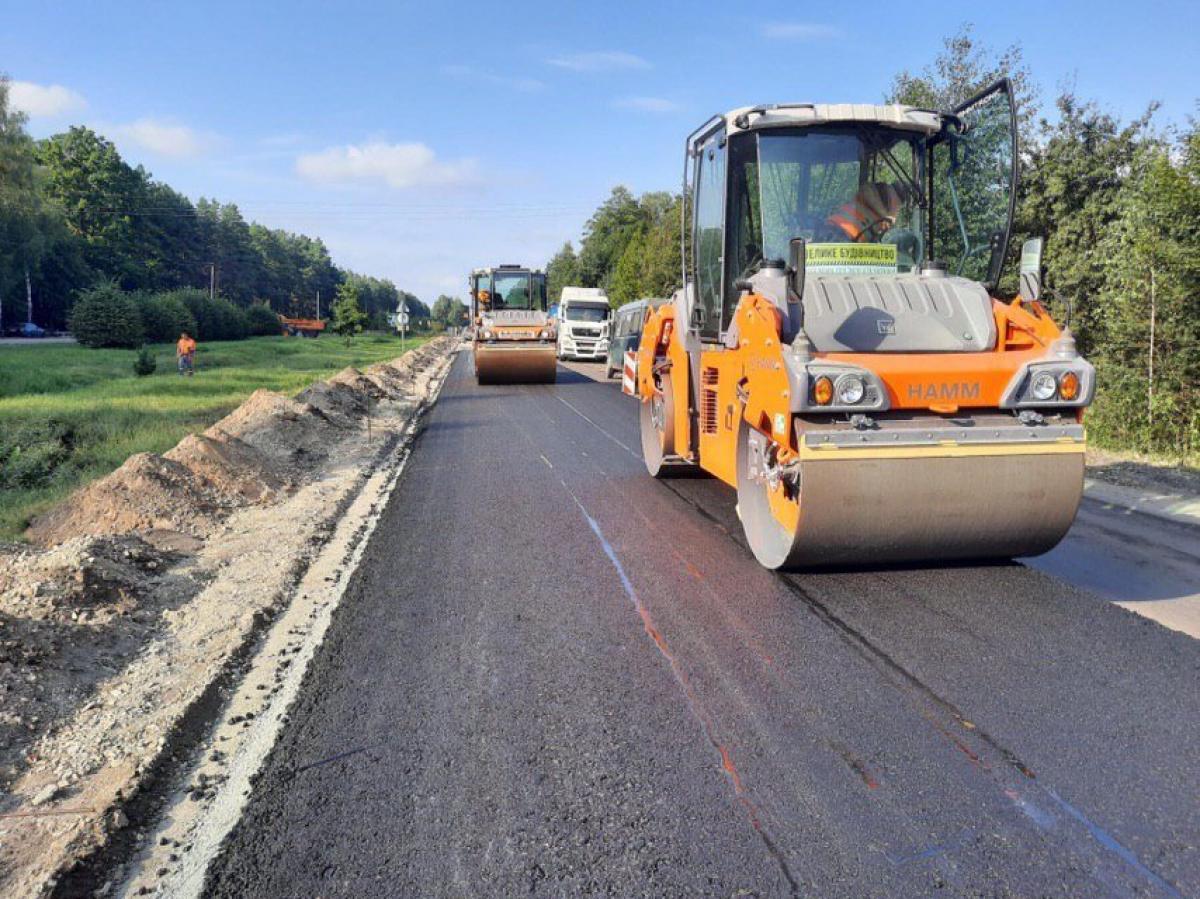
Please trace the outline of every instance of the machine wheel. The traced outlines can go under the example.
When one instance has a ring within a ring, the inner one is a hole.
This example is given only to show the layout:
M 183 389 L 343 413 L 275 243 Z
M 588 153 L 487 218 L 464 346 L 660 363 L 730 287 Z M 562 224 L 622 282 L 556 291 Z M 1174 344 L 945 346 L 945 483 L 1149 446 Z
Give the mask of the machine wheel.
M 674 455 L 675 446 L 674 423 L 674 395 L 671 376 L 665 372 L 660 379 L 660 391 L 648 402 L 641 403 L 640 426 L 643 456 L 648 472 L 656 478 L 668 477 L 677 465 L 672 465 L 670 460 Z
M 736 463 L 738 510 L 748 544 L 759 562 L 767 568 L 778 569 L 792 565 L 800 537 L 801 507 L 801 486 L 797 475 L 794 480 L 775 463 L 773 442 L 765 435 L 742 421 L 739 428 Z

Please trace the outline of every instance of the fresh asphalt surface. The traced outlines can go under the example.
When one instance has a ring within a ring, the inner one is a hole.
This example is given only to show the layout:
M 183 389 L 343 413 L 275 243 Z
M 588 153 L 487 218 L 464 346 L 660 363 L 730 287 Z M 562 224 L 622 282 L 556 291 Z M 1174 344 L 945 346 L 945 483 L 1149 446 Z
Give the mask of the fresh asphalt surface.
M 616 387 L 560 367 L 558 385 L 477 387 L 465 352 L 458 359 L 246 808 L 210 873 L 206 892 L 218 896 L 736 896 L 1151 896 L 1200 895 L 1200 643 L 1020 563 L 777 575 L 760 568 L 743 544 L 731 489 L 709 479 L 652 480 L 640 462 L 636 405 Z

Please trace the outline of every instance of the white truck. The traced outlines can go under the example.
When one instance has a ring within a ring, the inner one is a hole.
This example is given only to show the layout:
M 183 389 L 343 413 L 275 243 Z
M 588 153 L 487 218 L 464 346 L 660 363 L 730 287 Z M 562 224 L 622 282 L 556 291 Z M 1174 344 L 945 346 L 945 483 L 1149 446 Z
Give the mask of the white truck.
M 591 361 L 604 361 L 607 357 L 610 323 L 612 311 L 604 289 L 567 286 L 562 289 L 558 312 L 559 321 L 557 351 L 558 359 L 577 359 Z

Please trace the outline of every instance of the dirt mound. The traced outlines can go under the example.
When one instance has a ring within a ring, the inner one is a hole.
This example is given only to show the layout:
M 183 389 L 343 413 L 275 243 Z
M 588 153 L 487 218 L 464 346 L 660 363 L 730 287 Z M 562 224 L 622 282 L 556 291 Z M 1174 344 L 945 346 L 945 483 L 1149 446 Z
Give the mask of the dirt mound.
M 339 427 L 329 414 L 312 404 L 265 390 L 257 390 L 236 409 L 205 432 L 206 436 L 218 440 L 238 439 L 259 452 L 282 470 L 291 473 L 308 470 L 325 458 L 330 441 L 330 429 Z
M 365 391 L 357 390 L 347 385 L 321 381 L 314 384 L 297 394 L 296 400 L 306 403 L 319 410 L 339 425 L 348 426 L 354 420 L 367 414 L 370 397 Z
M 327 381 L 331 385 L 336 385 L 345 387 L 376 400 L 392 398 L 396 392 L 388 389 L 373 380 L 357 369 L 352 367 L 348 367 L 332 377 Z
M 412 380 L 411 375 L 399 369 L 392 363 L 377 363 L 366 368 L 362 375 L 379 389 L 390 396 L 396 396 L 403 395 L 411 386 Z
M 177 531 L 200 537 L 214 526 L 230 504 L 187 467 L 179 462 L 152 453 L 140 453 L 130 457 L 118 470 L 76 492 L 66 501 L 33 521 L 25 535 L 33 542 L 45 547 L 75 537 L 126 533 L 131 531 L 157 529 Z
M 5 554 L 3 571 L 0 571 L 0 612 L 38 618 L 78 617 L 80 611 L 112 606 L 125 611 L 133 606 L 146 578 L 154 575 L 174 558 L 134 535 L 75 538 L 43 552 L 21 548 Z
M 153 626 L 163 608 L 181 602 L 197 588 L 195 584 L 165 573 L 175 556 L 160 552 L 138 537 L 129 536 L 76 538 L 44 552 L 24 547 L 5 547 L 0 553 L 0 697 L 0 790 L 6 790 L 26 760 L 25 753 L 35 736 L 69 714 L 141 644 L 139 629 Z M 74 766 L 64 766 L 59 775 L 74 780 Z
M 181 463 L 203 480 L 205 486 L 226 496 L 251 503 L 269 501 L 291 483 L 286 471 L 280 469 L 273 460 L 250 444 L 231 435 L 224 435 L 219 439 L 207 433 L 187 436 L 175 447 L 165 454 L 165 458 Z

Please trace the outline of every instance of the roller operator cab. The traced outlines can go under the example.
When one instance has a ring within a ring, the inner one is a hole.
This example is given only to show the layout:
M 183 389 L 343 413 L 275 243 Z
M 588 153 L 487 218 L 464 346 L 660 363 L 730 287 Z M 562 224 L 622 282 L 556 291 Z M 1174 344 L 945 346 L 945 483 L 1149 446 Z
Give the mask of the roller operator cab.
M 545 273 L 515 265 L 503 265 L 494 268 L 478 269 L 471 273 L 469 281 L 473 330 L 473 355 L 478 383 L 553 383 L 556 378 L 556 323 L 548 313 Z
M 608 348 L 612 310 L 607 296 L 603 289 L 564 286 L 557 309 L 558 321 L 558 355 L 560 359 L 576 359 L 590 361 L 599 361 L 606 358 Z
M 644 460 L 655 477 L 696 464 L 737 489 L 738 510 L 749 544 L 760 562 L 770 568 L 1029 555 L 1053 548 L 1074 520 L 1082 489 L 1085 441 L 1081 415 L 1093 398 L 1095 372 L 1041 305 L 1041 240 L 1028 241 L 1021 254 L 1020 295 L 1008 303 L 995 297 L 1011 231 L 1017 168 L 1015 113 L 1010 84 L 1003 80 L 949 113 L 898 106 L 800 104 L 743 108 L 710 120 L 687 139 L 684 189 L 691 221 L 685 223 L 684 288 L 649 315 L 639 344 L 637 374 Z

